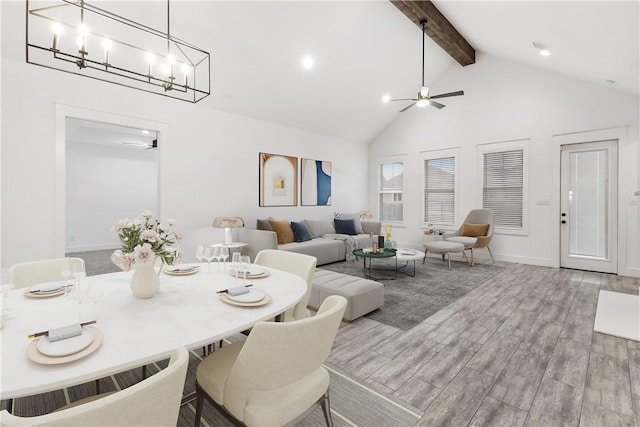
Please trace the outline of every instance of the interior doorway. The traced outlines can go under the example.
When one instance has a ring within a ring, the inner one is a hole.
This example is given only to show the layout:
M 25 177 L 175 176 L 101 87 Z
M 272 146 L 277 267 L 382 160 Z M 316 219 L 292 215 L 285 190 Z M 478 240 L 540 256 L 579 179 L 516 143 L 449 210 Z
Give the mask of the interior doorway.
M 561 145 L 561 160 L 560 241 L 561 245 L 560 266 L 569 268 L 610 273 L 618 273 L 617 243 L 618 226 L 617 222 L 618 174 L 617 167 L 618 163 L 617 140 Z
M 141 212 L 148 211 L 158 214 L 159 203 L 158 164 L 158 149 L 159 130 L 145 129 L 72 117 L 66 117 L 65 122 L 65 226 L 64 238 L 65 253 L 85 259 L 88 274 L 97 274 L 118 270 L 109 262 L 112 251 L 120 246 L 117 235 L 111 229 L 114 223 L 123 218 L 136 218 Z

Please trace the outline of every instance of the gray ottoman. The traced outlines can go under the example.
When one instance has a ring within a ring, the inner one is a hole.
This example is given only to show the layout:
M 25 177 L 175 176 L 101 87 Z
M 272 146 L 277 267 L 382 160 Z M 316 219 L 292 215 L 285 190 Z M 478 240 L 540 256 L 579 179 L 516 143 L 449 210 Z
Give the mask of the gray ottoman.
M 435 241 L 433 242 L 429 242 L 424 244 L 425 251 L 425 255 L 423 260 L 423 264 L 426 259 L 427 253 L 430 252 L 443 255 L 443 260 L 446 254 L 448 261 L 448 268 L 451 269 L 450 256 L 452 252 L 464 252 L 465 244 L 460 243 L 445 241 Z
M 317 269 L 315 273 L 308 306 L 317 311 L 325 298 L 331 295 L 341 295 L 347 299 L 347 306 L 344 315 L 345 321 L 351 321 L 368 313 L 382 306 L 384 302 L 384 288 L 382 284 L 375 281 L 326 270 Z

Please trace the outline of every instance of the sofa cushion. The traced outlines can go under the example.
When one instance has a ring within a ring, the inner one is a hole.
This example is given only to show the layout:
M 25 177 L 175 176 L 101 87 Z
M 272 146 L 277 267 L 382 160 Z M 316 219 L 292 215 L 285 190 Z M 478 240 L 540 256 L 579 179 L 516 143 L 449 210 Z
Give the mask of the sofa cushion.
M 323 237 L 326 234 L 332 234 L 336 232 L 332 221 L 308 220 L 303 221 L 306 223 L 310 231 L 313 238 Z
M 310 231 L 308 227 L 305 222 L 295 222 L 291 221 L 291 228 L 293 232 L 294 236 L 294 242 L 302 242 L 312 240 L 312 236 Z
M 486 236 L 487 232 L 489 228 L 489 224 L 479 224 L 463 223 L 461 235 L 468 237 L 477 237 Z
M 359 214 L 353 213 L 334 213 L 334 219 L 346 220 L 347 219 L 353 219 L 354 221 L 356 234 L 364 234 L 364 232 L 361 224 L 361 220 Z M 343 234 L 345 233 L 340 233 Z
M 355 224 L 353 219 L 334 219 L 334 222 L 336 233 L 340 234 L 353 235 L 357 235 Z
M 292 230 L 291 226 L 288 221 L 284 220 L 279 221 L 273 220 L 269 220 L 268 222 L 276 233 L 277 237 L 278 244 L 283 244 L 290 243 L 294 241 L 294 234 Z
M 263 219 L 257 219 L 257 224 L 256 228 L 259 230 L 274 231 L 272 227 L 269 223 L 269 220 L 274 220 L 274 218 L 270 217 L 269 218 Z

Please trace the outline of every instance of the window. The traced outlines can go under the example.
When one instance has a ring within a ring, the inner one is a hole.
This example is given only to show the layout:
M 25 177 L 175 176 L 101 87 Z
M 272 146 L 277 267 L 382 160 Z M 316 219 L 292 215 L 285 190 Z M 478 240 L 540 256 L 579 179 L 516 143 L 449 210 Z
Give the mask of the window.
M 379 201 L 379 206 L 380 220 L 388 222 L 403 222 L 403 191 L 404 185 L 403 181 L 404 175 L 404 163 L 401 161 L 394 161 L 396 162 L 380 163 Z
M 423 219 L 425 224 L 432 224 L 450 226 L 454 226 L 455 216 L 456 158 L 452 156 L 450 157 L 433 158 L 424 160 L 424 215 Z
M 525 187 L 524 172 L 524 148 L 507 151 L 483 152 L 483 208 L 491 209 L 494 214 L 496 228 L 500 228 L 516 230 L 524 230 L 524 191 Z

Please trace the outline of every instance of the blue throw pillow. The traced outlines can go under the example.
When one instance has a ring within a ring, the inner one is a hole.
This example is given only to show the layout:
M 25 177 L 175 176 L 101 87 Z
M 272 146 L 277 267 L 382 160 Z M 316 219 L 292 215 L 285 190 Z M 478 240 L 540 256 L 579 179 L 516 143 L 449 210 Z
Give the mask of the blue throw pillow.
M 306 223 L 302 222 L 291 222 L 291 228 L 294 234 L 294 242 L 301 242 L 305 241 L 312 240 L 312 236 L 309 228 Z
M 337 234 L 357 235 L 355 227 L 355 223 L 354 219 L 348 219 L 342 220 L 338 219 L 334 219 L 335 230 Z

